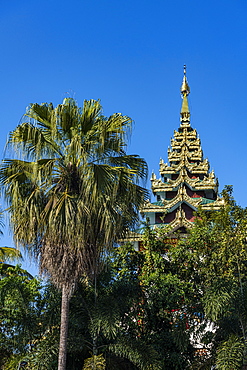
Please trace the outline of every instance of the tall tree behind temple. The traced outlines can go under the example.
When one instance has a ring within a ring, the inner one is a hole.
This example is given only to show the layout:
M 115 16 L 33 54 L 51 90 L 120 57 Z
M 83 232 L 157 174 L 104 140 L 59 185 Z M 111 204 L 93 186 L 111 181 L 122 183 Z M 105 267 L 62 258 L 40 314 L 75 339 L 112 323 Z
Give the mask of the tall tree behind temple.
M 247 224 L 247 210 L 236 205 L 232 197 L 232 187 L 227 187 L 222 193 L 226 205 L 217 212 L 200 212 L 194 226 L 191 230 L 187 239 L 182 240 L 180 244 L 170 250 L 169 257 L 177 267 L 180 279 L 191 282 L 197 302 L 194 310 L 196 319 L 201 323 L 197 325 L 202 328 L 208 323 L 214 324 L 210 329 L 202 332 L 201 348 L 206 350 L 207 354 L 206 359 L 217 365 L 218 370 L 246 369 L 247 363 L 246 357 L 247 309 L 246 305 L 247 289 L 247 250 L 246 246 Z

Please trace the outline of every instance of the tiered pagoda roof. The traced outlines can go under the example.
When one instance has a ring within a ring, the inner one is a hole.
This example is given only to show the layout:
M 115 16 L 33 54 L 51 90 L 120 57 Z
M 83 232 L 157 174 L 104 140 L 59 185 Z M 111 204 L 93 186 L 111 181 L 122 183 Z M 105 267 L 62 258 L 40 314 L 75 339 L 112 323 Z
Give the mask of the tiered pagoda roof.
M 168 148 L 168 164 L 161 160 L 159 170 L 161 178 L 158 180 L 153 172 L 151 179 L 152 190 L 157 201 L 153 203 L 147 202 L 140 212 L 150 219 L 150 225 L 169 224 L 172 231 L 177 231 L 186 232 L 186 229 L 192 227 L 195 216 L 194 213 L 200 205 L 203 210 L 218 210 L 223 204 L 223 199 L 218 197 L 218 180 L 215 176 L 214 171 L 209 171 L 210 166 L 208 160 L 203 158 L 203 152 L 201 147 L 201 143 L 196 130 L 191 127 L 190 122 L 190 112 L 188 102 L 188 97 L 190 90 L 186 75 L 186 68 L 184 68 L 184 74 L 181 89 L 182 98 L 181 121 L 178 131 L 174 131 L 174 138 L 171 139 L 171 148 Z

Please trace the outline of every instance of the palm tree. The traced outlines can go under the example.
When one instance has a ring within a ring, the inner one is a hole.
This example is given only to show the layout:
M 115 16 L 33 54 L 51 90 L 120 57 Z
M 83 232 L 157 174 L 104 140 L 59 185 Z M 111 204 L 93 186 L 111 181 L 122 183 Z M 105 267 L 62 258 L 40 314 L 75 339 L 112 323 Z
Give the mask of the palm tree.
M 118 113 L 112 115 L 108 118 L 103 116 L 100 102 L 93 100 L 85 101 L 81 109 L 74 100 L 68 98 L 56 107 L 51 104 L 31 104 L 26 111 L 23 122 L 9 135 L 8 147 L 17 153 L 16 159 L 5 159 L 0 170 L 0 181 L 4 188 L 5 197 L 9 205 L 10 221 L 16 243 L 24 246 L 38 258 L 41 272 L 48 273 L 55 285 L 62 290 L 61 324 L 58 369 L 64 370 L 66 365 L 66 357 L 69 299 L 80 276 L 85 273 L 89 278 L 94 279 L 98 272 L 101 252 L 112 246 L 115 241 L 138 220 L 138 209 L 147 196 L 147 191 L 139 185 L 139 180 L 145 179 L 147 172 L 146 162 L 137 155 L 126 155 L 126 139 L 132 123 L 131 119 Z

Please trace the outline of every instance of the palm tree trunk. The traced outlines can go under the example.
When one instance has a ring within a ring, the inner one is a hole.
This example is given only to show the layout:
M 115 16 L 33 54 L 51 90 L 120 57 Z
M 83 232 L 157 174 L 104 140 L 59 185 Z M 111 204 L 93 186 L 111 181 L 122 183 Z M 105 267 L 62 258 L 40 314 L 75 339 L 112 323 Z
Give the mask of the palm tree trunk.
M 63 285 L 62 292 L 61 313 L 60 337 L 59 351 L 58 364 L 58 370 L 66 370 L 67 345 L 68 331 L 69 306 L 69 299 L 70 297 L 68 289 L 65 285 Z
M 96 311 L 97 303 L 97 275 L 95 269 L 94 272 L 94 307 Z M 98 355 L 98 349 L 97 342 L 98 336 L 96 332 L 93 337 L 93 355 L 96 356 Z

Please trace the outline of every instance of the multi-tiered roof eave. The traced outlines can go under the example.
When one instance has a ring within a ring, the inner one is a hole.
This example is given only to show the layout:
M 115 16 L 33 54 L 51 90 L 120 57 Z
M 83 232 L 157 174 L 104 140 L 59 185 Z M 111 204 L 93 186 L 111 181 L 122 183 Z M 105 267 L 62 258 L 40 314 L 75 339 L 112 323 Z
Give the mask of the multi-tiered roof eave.
M 154 173 L 151 178 L 152 191 L 157 200 L 153 203 L 147 202 L 144 206 L 141 211 L 144 215 L 150 219 L 150 225 L 169 224 L 171 230 L 174 231 L 179 229 L 184 232 L 193 225 L 195 211 L 200 207 L 205 210 L 218 210 L 223 204 L 223 200 L 218 197 L 218 180 L 215 176 L 214 171 L 209 171 L 210 166 L 208 160 L 203 158 L 203 152 L 201 147 L 201 143 L 196 130 L 191 127 L 190 122 L 190 114 L 188 102 L 188 96 L 190 91 L 186 75 L 186 69 L 184 69 L 184 75 L 181 90 L 182 97 L 181 122 L 178 131 L 174 131 L 174 138 L 171 139 L 171 148 L 168 148 L 168 159 L 169 163 L 165 163 L 161 159 L 159 171 L 161 176 L 159 180 Z

